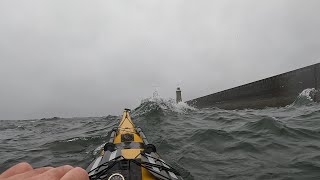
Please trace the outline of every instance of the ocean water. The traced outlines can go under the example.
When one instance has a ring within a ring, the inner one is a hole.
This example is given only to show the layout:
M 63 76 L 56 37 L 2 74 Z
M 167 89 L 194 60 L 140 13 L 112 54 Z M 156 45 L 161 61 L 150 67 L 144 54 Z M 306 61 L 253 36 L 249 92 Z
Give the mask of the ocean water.
M 162 158 L 177 169 L 185 179 L 209 179 L 320 179 L 320 105 L 312 102 L 309 95 L 312 90 L 308 89 L 301 93 L 293 104 L 286 107 L 276 108 L 267 108 L 260 110 L 247 109 L 243 110 L 224 110 L 216 108 L 198 109 L 193 108 L 183 103 L 175 104 L 173 100 L 168 100 L 157 97 L 143 100 L 140 106 L 132 111 L 133 121 L 142 128 L 149 141 L 155 145 Z M 108 139 L 109 133 L 113 127 L 118 125 L 121 115 L 113 116 L 109 115 L 105 117 L 63 118 L 35 120 L 20 120 L 0 121 L 0 173 L 9 167 L 21 161 L 27 161 L 36 167 L 45 166 L 57 166 L 68 164 L 85 168 L 91 163 L 98 151 Z

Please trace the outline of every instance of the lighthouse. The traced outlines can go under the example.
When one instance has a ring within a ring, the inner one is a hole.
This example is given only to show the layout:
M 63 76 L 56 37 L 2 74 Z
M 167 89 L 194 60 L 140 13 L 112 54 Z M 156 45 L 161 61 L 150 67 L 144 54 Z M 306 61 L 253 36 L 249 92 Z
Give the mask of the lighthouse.
M 179 86 L 176 91 L 176 103 L 182 102 L 182 99 L 181 90 Z

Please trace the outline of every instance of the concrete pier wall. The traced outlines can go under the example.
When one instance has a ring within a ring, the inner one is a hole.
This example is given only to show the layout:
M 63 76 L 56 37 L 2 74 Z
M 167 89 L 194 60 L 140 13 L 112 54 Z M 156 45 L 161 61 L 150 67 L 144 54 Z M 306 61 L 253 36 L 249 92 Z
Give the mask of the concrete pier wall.
M 268 107 L 278 107 L 287 105 L 292 103 L 301 92 L 305 89 L 309 88 L 313 88 L 320 89 L 320 63 L 317 64 L 313 65 L 271 77 L 247 84 L 226 90 L 205 96 L 191 100 L 186 102 L 188 104 L 199 108 L 212 107 L 217 107 L 227 109 L 261 108 Z

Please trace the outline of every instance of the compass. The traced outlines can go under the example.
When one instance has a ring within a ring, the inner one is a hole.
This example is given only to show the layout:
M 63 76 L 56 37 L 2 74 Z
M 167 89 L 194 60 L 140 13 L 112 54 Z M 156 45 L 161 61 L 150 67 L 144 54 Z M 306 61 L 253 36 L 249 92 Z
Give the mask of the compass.
M 125 178 L 123 177 L 124 176 L 118 173 L 115 173 L 111 175 L 108 179 L 109 180 L 125 180 Z

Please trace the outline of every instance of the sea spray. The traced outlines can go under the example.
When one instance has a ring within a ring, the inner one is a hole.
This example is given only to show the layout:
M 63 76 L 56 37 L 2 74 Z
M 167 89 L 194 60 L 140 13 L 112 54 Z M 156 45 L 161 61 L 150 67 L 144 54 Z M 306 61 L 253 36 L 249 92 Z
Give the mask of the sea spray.
M 306 89 L 301 92 L 297 97 L 295 101 L 290 105 L 288 106 L 299 106 L 306 105 L 310 104 L 314 102 L 314 98 L 317 92 L 318 91 L 314 88 L 308 88 L 310 89 Z
M 196 111 L 196 108 L 194 108 L 183 102 L 176 103 L 174 99 L 170 98 L 164 98 L 160 97 L 157 93 L 157 96 L 155 96 L 148 98 L 142 100 L 140 106 L 134 109 L 133 112 L 133 117 L 140 116 L 154 112 L 160 112 L 158 113 L 164 112 L 168 112 L 185 113 L 191 111 Z

